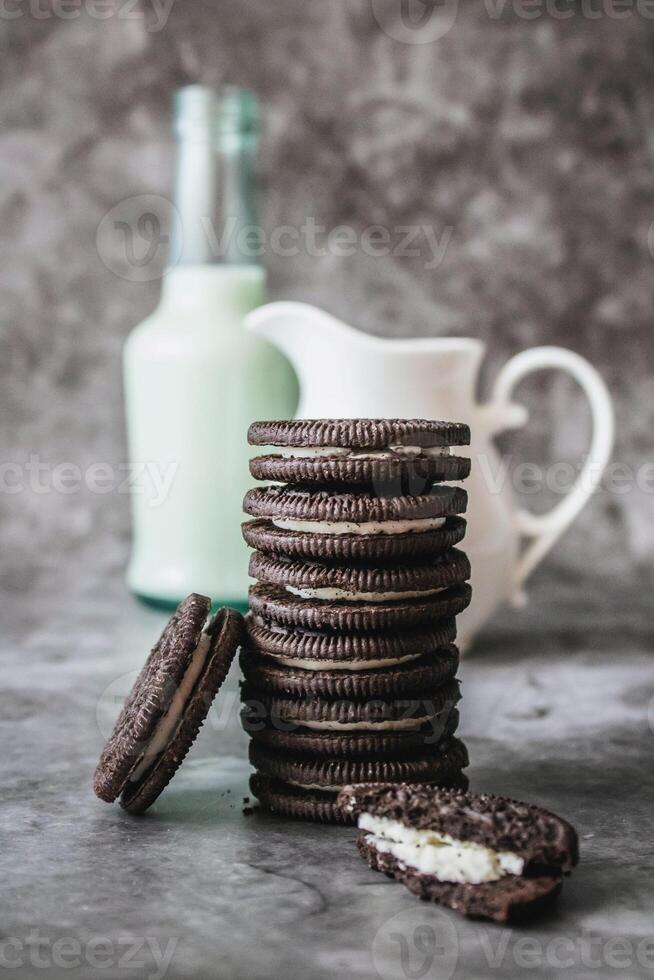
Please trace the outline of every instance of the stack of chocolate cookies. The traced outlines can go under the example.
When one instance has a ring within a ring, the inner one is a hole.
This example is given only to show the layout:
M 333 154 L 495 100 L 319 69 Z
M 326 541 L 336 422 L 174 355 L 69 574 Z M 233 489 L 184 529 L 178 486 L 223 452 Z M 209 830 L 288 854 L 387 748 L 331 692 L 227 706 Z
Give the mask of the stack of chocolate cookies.
M 252 792 L 266 808 L 286 815 L 325 821 L 348 821 L 335 800 L 344 784 L 401 782 L 465 788 L 466 747 L 456 737 L 459 691 L 455 616 L 470 604 L 469 561 L 456 546 L 465 535 L 466 491 L 455 484 L 469 476 L 470 462 L 458 449 L 469 444 L 470 432 L 465 424 L 415 420 L 359 420 L 259 422 L 250 427 L 249 444 L 271 448 L 251 461 L 252 476 L 278 484 L 254 489 L 245 496 L 244 509 L 253 519 L 243 525 L 244 538 L 253 549 L 249 572 L 258 582 L 251 587 L 246 641 L 242 650 L 244 725 L 251 736 Z

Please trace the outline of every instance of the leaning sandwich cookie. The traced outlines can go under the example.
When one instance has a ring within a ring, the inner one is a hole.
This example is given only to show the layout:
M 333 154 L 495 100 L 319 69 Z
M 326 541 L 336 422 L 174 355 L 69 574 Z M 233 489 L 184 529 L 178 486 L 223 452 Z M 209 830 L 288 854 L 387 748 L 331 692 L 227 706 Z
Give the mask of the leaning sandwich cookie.
M 211 601 L 206 597 L 194 593 L 180 604 L 155 645 L 124 704 L 113 731 L 103 750 L 94 776 L 94 789 L 97 796 L 108 803 L 120 798 L 122 808 L 134 813 L 143 812 L 155 801 L 180 766 L 194 741 L 227 674 L 244 634 L 243 618 L 237 611 L 225 608 L 210 617 Z
M 402 882 L 411 892 L 423 899 L 436 902 L 468 916 L 504 922 L 535 911 L 559 894 L 562 879 L 578 862 L 578 841 L 576 831 L 567 821 L 540 807 L 499 796 L 438 789 L 427 785 L 349 785 L 340 792 L 337 802 L 343 813 L 343 820 L 356 819 L 361 832 L 356 845 L 370 867 Z

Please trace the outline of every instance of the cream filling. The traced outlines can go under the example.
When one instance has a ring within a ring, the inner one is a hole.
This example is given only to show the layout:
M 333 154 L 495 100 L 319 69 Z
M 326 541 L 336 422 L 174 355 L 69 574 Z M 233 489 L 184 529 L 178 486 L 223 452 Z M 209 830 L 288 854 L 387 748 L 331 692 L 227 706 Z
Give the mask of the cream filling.
M 366 721 L 346 723 L 342 723 L 334 721 L 325 721 L 290 719 L 284 718 L 284 724 L 321 731 L 336 731 L 340 732 L 351 731 L 396 731 L 416 729 L 420 728 L 431 720 L 429 716 L 413 718 L 408 718 L 375 722 Z
M 397 456 L 412 458 L 431 458 L 452 455 L 452 447 L 430 447 L 408 446 L 396 444 L 378 449 L 347 447 L 323 446 L 296 447 L 286 446 L 273 447 L 276 454 L 286 458 L 314 458 L 321 457 L 334 458 L 341 457 L 376 460 Z
M 300 598 L 305 599 L 358 601 L 374 603 L 428 597 L 435 595 L 445 590 L 445 587 L 423 590 L 396 592 L 362 592 L 330 587 L 306 588 L 297 588 L 286 584 L 286 591 Z
M 291 780 L 285 780 L 289 785 L 308 790 L 318 790 L 324 792 L 328 792 L 339 793 L 344 787 L 344 785 L 323 785 L 311 783 L 304 783 Z
M 211 644 L 211 636 L 207 633 L 203 633 L 191 657 L 190 662 L 177 690 L 174 695 L 169 707 L 157 724 L 141 760 L 130 776 L 130 782 L 137 782 L 151 766 L 159 755 L 165 750 L 174 736 L 183 717 L 184 711 L 205 665 Z
M 309 671 L 332 670 L 356 671 L 395 666 L 419 658 L 423 654 L 414 654 L 396 658 L 389 658 L 381 660 L 328 660 L 294 659 L 277 656 L 271 653 L 266 654 L 273 657 L 277 663 L 290 668 L 296 668 Z
M 400 822 L 363 813 L 359 818 L 358 827 L 369 833 L 367 842 L 380 852 L 390 854 L 404 866 L 423 874 L 435 875 L 439 880 L 457 883 L 477 884 L 496 881 L 509 874 L 520 875 L 524 867 L 524 860 L 512 852 L 495 850 L 479 844 L 455 839 L 448 835 L 429 830 L 419 830 L 407 827 Z
M 271 518 L 273 524 L 280 529 L 303 533 L 309 533 L 339 535 L 347 534 L 364 536 L 371 535 L 385 535 L 409 533 L 415 533 L 438 529 L 445 524 L 446 518 L 427 518 L 411 520 L 396 520 L 363 522 L 359 523 L 346 521 L 334 522 L 318 520 L 299 520 Z

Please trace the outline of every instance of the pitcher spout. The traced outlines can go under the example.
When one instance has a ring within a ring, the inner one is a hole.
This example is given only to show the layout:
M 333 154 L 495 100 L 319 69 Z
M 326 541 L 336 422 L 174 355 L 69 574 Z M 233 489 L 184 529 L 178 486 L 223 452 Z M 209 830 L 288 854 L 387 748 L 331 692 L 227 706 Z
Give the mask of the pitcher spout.
M 341 365 L 354 362 L 353 349 L 367 342 L 367 336 L 327 313 L 308 304 L 279 301 L 262 306 L 246 316 L 245 325 L 249 331 L 278 348 L 291 363 L 300 382 L 300 399 L 297 417 L 318 417 L 322 414 L 337 417 L 341 414 L 337 405 L 332 405 L 331 394 L 340 382 L 346 384 Z
M 267 304 L 260 307 L 248 314 L 245 319 L 246 328 L 256 335 L 278 347 L 294 365 L 301 375 L 301 362 L 309 356 L 313 361 L 320 353 L 321 347 L 331 350 L 336 343 L 341 347 L 349 339 L 353 340 L 358 332 L 327 313 L 308 304 L 297 302 L 280 301 Z

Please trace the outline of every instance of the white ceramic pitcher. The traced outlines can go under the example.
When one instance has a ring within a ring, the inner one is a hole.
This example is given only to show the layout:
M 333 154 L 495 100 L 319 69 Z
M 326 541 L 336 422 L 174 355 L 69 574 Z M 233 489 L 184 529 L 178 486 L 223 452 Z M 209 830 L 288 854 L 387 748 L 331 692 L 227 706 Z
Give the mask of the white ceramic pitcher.
M 614 431 L 612 403 L 604 382 L 588 362 L 575 353 L 558 347 L 539 347 L 519 353 L 508 362 L 497 377 L 489 403 L 479 405 L 476 399 L 477 377 L 486 346 L 477 340 L 453 338 L 385 339 L 366 334 L 307 304 L 280 301 L 258 308 L 245 319 L 249 330 L 279 347 L 294 366 L 300 381 L 301 394 L 297 418 L 421 418 L 468 422 L 471 428 L 473 469 L 466 485 L 469 493 L 468 532 L 462 545 L 472 561 L 473 602 L 459 620 L 459 642 L 464 648 L 490 616 L 504 601 L 523 602 L 522 584 L 593 494 L 612 451 Z M 513 387 L 528 374 L 546 368 L 559 368 L 571 374 L 585 391 L 592 409 L 593 433 L 588 457 L 573 488 L 549 513 L 537 516 L 517 506 L 510 478 L 502 479 L 501 461 L 492 439 L 503 431 L 523 426 L 529 417 L 525 408 L 510 401 Z

